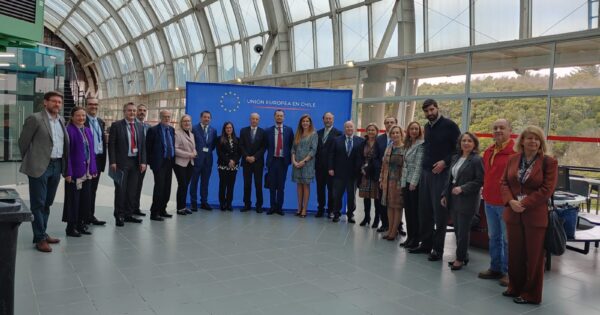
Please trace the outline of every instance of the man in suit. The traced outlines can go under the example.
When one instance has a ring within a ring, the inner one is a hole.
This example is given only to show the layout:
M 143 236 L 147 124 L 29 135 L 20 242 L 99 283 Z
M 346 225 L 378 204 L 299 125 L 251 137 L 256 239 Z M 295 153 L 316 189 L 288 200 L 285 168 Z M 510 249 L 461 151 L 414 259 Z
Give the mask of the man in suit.
M 158 221 L 164 221 L 163 217 L 173 217 L 165 211 L 170 197 L 171 191 L 172 173 L 175 155 L 174 137 L 175 131 L 171 124 L 171 112 L 167 110 L 162 110 L 159 114 L 161 122 L 147 131 L 146 144 L 148 164 L 152 169 L 154 176 L 154 183 L 153 198 L 151 209 L 151 220 Z
M 356 189 L 356 182 L 360 172 L 360 168 L 362 164 L 362 152 L 360 152 L 360 148 L 364 139 L 354 135 L 354 124 L 351 120 L 344 123 L 344 134 L 336 138 L 333 143 L 330 151 L 328 172 L 333 178 L 333 192 L 335 205 L 333 222 L 337 222 L 340 220 L 342 204 L 342 199 L 345 192 L 347 199 L 347 209 L 346 214 L 349 223 L 355 223 L 353 217 L 353 213 L 356 207 L 355 199 Z
M 67 159 L 69 155 L 69 138 L 64 125 L 64 119 L 59 115 L 63 101 L 63 95 L 55 91 L 45 93 L 43 103 L 44 109 L 39 112 L 31 114 L 25 121 L 18 142 L 22 158 L 20 171 L 28 176 L 30 200 L 30 209 L 34 217 L 32 228 L 34 236 L 33 241 L 38 251 L 45 252 L 53 251 L 49 244 L 56 244 L 61 240 L 49 236 L 46 231 L 50 208 L 53 203 L 61 175 L 65 176 L 67 169 Z
M 283 125 L 284 117 L 284 111 L 279 109 L 274 112 L 275 125 L 268 128 L 265 132 L 266 137 L 267 157 L 266 165 L 267 169 L 267 182 L 265 186 L 270 190 L 270 210 L 266 213 L 269 215 L 276 213 L 283 216 L 284 214 L 282 209 L 284 200 L 284 190 L 288 167 L 291 163 L 291 149 L 293 144 L 294 138 L 293 130 L 289 126 Z
M 94 97 L 88 97 L 86 101 L 87 103 L 87 116 L 85 124 L 86 127 L 90 128 L 94 141 L 95 160 L 98 173 L 98 176 L 92 178 L 91 183 L 90 202 L 91 204 L 89 220 L 88 224 L 99 225 L 105 225 L 105 221 L 98 220 L 95 215 L 95 204 L 97 191 L 101 172 L 104 172 L 106 163 L 107 147 L 106 126 L 104 120 L 97 116 L 98 110 L 98 100 Z
M 325 127 L 317 131 L 318 139 L 317 150 L 315 158 L 316 180 L 317 190 L 318 210 L 315 217 L 324 217 L 325 207 L 327 205 L 328 218 L 330 215 L 331 217 L 334 206 L 333 201 L 333 178 L 328 173 L 328 168 L 330 147 L 336 138 L 342 134 L 337 128 L 333 127 L 334 121 L 334 115 L 330 112 L 326 112 L 322 117 L 324 126 Z
M 136 184 L 133 215 L 142 216 L 147 215 L 141 211 L 140 206 L 141 193 L 143 185 L 144 178 L 146 173 L 145 172 L 141 172 L 138 177 L 138 181 Z M 145 136 L 150 126 L 146 121 L 147 113 L 147 108 L 144 104 L 140 104 L 137 106 L 136 117 L 136 121 L 140 123 L 143 127 L 143 132 Z M 139 145 L 145 146 L 145 142 Z
M 376 142 L 378 149 L 381 153 L 378 158 L 378 164 L 382 165 L 383 153 L 387 147 L 392 141 L 388 136 L 388 134 L 392 126 L 397 125 L 397 118 L 393 117 L 387 117 L 384 119 L 385 133 L 380 135 L 376 138 Z M 388 225 L 387 207 L 381 204 L 381 199 L 375 199 L 375 207 L 376 215 L 374 219 L 374 226 L 378 226 L 378 218 L 380 219 L 382 224 L 380 228 L 377 229 L 377 232 L 387 232 L 389 227 Z M 402 224 L 401 222 L 398 230 L 401 234 L 405 233 L 402 229 Z
M 135 206 L 136 190 L 138 186 L 140 174 L 146 172 L 146 150 L 144 128 L 142 124 L 136 120 L 136 106 L 132 103 L 126 103 L 123 108 L 125 118 L 115 122 L 111 125 L 109 135 L 108 150 L 111 172 L 113 172 L 115 180 L 115 205 L 114 214 L 117 226 L 123 226 L 125 222 L 141 223 L 143 220 L 133 217 Z
M 242 128 L 240 132 L 240 148 L 242 156 L 242 161 L 244 184 L 244 194 L 243 198 L 245 207 L 240 212 L 245 212 L 251 210 L 251 201 L 252 179 L 254 176 L 254 181 L 256 193 L 256 199 L 255 208 L 257 213 L 262 213 L 263 196 L 262 191 L 262 180 L 264 164 L 265 140 L 265 131 L 258 126 L 260 118 L 259 113 L 252 113 L 250 116 L 250 126 Z
M 217 134 L 216 129 L 210 126 L 211 118 L 211 113 L 208 111 L 203 111 L 200 116 L 201 122 L 193 127 L 192 131 L 194 135 L 195 142 L 198 155 L 194 162 L 194 170 L 192 176 L 190 188 L 191 202 L 191 211 L 197 211 L 197 207 L 198 181 L 200 181 L 200 191 L 201 203 L 200 208 L 208 211 L 213 210 L 208 203 L 208 192 L 209 180 L 211 175 L 213 162 L 213 152 L 216 146 L 217 140 Z
M 434 99 L 426 99 L 421 107 L 428 121 L 425 127 L 424 157 L 422 163 L 422 171 L 419 183 L 419 203 L 420 245 L 408 251 L 411 253 L 429 253 L 428 261 L 438 261 L 442 259 L 444 247 L 448 215 L 448 209 L 442 206 L 439 200 L 448 179 L 451 157 L 455 153 L 460 130 L 453 121 L 439 114 L 438 105 Z

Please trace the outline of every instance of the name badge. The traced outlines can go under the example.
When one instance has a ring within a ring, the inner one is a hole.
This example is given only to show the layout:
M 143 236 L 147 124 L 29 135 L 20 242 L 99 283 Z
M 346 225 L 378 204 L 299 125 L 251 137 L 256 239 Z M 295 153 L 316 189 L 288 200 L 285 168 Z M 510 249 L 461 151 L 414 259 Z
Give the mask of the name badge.
M 527 195 L 523 194 L 521 194 L 517 196 L 517 199 L 519 202 L 523 200 Z
M 137 148 L 133 148 L 132 151 L 134 153 L 138 153 L 138 149 Z
M 201 150 L 204 152 L 209 152 L 209 149 L 206 147 L 205 147 Z

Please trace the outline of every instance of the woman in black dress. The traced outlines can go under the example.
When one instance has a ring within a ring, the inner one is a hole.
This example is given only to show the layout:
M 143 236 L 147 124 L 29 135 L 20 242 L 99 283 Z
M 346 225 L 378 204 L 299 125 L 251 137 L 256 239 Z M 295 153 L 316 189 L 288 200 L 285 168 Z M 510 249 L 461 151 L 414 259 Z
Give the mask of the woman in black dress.
M 233 124 L 230 122 L 225 122 L 223 126 L 221 135 L 219 138 L 216 149 L 218 157 L 217 164 L 220 182 L 219 183 L 219 199 L 221 212 L 222 211 L 228 210 L 233 212 L 232 203 L 234 185 L 241 155 L 239 140 L 236 136 Z

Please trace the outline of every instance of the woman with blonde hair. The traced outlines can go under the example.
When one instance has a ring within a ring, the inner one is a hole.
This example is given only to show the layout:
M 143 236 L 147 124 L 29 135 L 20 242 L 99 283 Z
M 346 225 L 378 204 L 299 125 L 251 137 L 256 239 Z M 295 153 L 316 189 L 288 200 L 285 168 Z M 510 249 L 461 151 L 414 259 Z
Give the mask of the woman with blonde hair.
M 389 227 L 388 234 L 382 238 L 390 241 L 394 241 L 398 235 L 398 227 L 400 223 L 402 215 L 402 211 L 404 204 L 404 200 L 401 187 L 402 170 L 404 162 L 403 129 L 396 125 L 390 128 L 389 136 L 392 141 L 385 151 L 383 157 L 381 171 L 379 180 L 380 184 L 380 188 L 382 191 L 381 204 L 387 207 L 387 211 L 389 223 Z
M 501 192 L 503 201 L 506 206 L 502 217 L 506 223 L 508 242 L 508 263 L 509 285 L 503 296 L 514 297 L 513 301 L 518 304 L 539 304 L 542 300 L 545 255 L 544 244 L 545 235 L 548 224 L 548 201 L 554 191 L 557 180 L 557 160 L 546 155 L 546 145 L 544 133 L 539 127 L 529 126 L 519 135 L 515 149 L 516 153 L 509 158 L 501 183 Z
M 192 116 L 185 114 L 180 119 L 178 126 L 175 131 L 175 139 L 174 143 L 175 151 L 175 163 L 173 168 L 178 184 L 176 196 L 176 205 L 177 213 L 181 215 L 192 214 L 191 210 L 187 208 L 186 198 L 187 196 L 189 183 L 190 183 L 194 165 L 194 160 L 197 156 L 197 152 L 195 148 L 195 140 L 192 131 Z
M 315 165 L 314 158 L 316 154 L 318 137 L 311 118 L 309 114 L 305 114 L 300 118 L 291 151 L 292 171 L 292 181 L 297 182 L 298 206 L 296 216 L 306 217 L 307 208 L 310 191 L 310 184 L 315 177 Z

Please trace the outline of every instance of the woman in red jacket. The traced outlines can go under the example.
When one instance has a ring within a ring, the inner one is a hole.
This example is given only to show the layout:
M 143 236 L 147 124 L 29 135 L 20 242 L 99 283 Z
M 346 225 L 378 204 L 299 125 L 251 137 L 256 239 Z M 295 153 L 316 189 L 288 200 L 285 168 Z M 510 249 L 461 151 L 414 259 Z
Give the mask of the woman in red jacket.
M 548 222 L 548 201 L 554 191 L 557 179 L 557 160 L 546 155 L 546 145 L 543 132 L 539 127 L 529 126 L 520 134 L 515 148 L 517 153 L 509 158 L 502 180 L 501 190 L 503 201 L 506 207 L 503 216 L 507 226 L 509 259 L 508 265 L 509 271 L 509 283 L 508 288 L 502 295 L 514 297 L 513 302 L 520 304 L 541 304 L 542 295 L 544 268 L 544 238 Z

